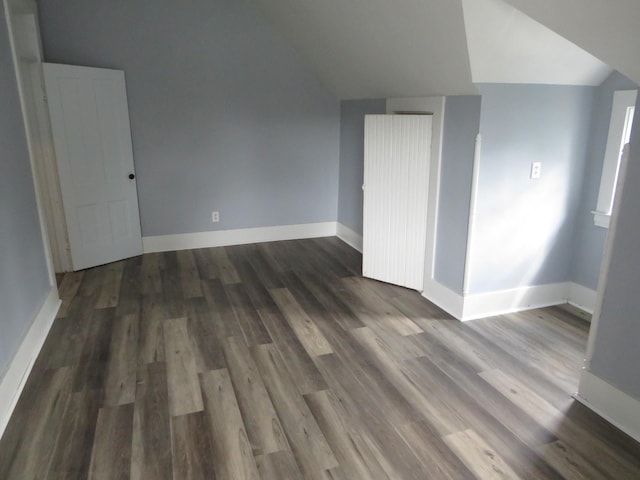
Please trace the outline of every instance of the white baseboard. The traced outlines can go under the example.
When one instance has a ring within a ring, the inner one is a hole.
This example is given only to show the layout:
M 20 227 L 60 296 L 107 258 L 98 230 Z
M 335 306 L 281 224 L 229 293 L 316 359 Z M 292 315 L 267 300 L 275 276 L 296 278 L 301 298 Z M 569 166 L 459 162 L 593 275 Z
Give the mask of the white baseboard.
M 341 223 L 337 222 L 336 235 L 346 243 L 361 253 L 363 249 L 363 239 L 362 235 L 352 230 Z
M 640 442 L 640 401 L 618 389 L 587 370 L 583 370 L 580 381 L 579 392 L 573 397 L 612 424 L 636 440 Z
M 544 285 L 524 287 L 479 294 L 475 294 L 464 297 L 463 313 L 461 320 L 465 321 L 510 313 L 555 305 L 567 303 L 567 283 L 556 283 Z
M 337 222 L 323 222 L 317 223 L 252 228 L 192 233 L 143 237 L 143 249 L 144 253 L 160 252 L 234 245 L 286 240 L 309 238 L 332 236 L 336 235 L 337 227 Z
M 2 436 L 32 368 L 53 323 L 61 303 L 56 287 L 53 285 L 43 304 L 33 321 L 24 339 L 12 360 L 5 374 L 0 381 L 0 437 Z
M 422 296 L 442 309 L 457 319 L 461 319 L 462 317 L 464 303 L 462 295 L 459 294 L 433 279 L 425 279 L 422 294 Z
M 464 296 L 446 287 L 435 280 L 425 280 L 423 296 L 461 321 L 465 321 L 517 312 L 526 310 L 570 303 L 592 314 L 595 301 L 596 292 L 574 283 L 567 282 L 525 287 Z
M 568 288 L 568 303 L 590 314 L 594 313 L 597 295 L 596 291 L 575 283 L 569 281 Z

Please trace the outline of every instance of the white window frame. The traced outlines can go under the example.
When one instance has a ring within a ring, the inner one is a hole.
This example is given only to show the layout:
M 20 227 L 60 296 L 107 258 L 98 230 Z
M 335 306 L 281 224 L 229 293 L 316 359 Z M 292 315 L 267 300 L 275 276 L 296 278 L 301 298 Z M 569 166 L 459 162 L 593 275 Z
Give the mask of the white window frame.
M 609 129 L 598 198 L 596 209 L 592 212 L 594 216 L 594 224 L 599 227 L 608 228 L 610 221 L 621 156 L 624 146 L 629 140 L 638 90 L 622 90 L 614 92 Z

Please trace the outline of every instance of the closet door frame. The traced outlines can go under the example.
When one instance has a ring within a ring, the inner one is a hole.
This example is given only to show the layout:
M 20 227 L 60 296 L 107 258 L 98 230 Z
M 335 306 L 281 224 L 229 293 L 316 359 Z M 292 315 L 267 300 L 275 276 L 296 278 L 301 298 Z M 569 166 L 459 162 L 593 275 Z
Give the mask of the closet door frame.
M 450 292 L 439 284 L 435 279 L 436 238 L 438 221 L 438 212 L 440 185 L 440 170 L 441 166 L 446 96 L 431 96 L 429 97 L 410 97 L 390 98 L 386 99 L 386 114 L 396 114 L 409 112 L 432 115 L 431 155 L 430 160 L 430 172 L 428 198 L 427 228 L 424 267 L 423 296 L 433 301 L 440 297 L 444 294 L 446 298 Z

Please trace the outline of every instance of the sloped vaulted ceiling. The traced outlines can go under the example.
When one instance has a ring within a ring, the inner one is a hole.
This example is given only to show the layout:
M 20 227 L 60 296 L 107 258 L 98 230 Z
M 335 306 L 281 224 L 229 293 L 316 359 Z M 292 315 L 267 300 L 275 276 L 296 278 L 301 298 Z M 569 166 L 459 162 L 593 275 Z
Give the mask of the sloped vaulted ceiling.
M 255 0 L 277 29 L 287 38 L 326 85 L 341 99 L 470 94 L 477 93 L 472 82 L 531 83 L 587 85 L 597 84 L 611 71 L 605 62 L 640 83 L 640 0 L 314 0 Z
M 330 89 L 340 98 L 373 98 L 403 96 L 476 94 L 472 83 L 461 4 L 458 0 L 257 0 L 267 17 L 292 43 Z
M 468 45 L 471 63 L 472 78 L 474 82 L 501 83 L 521 83 L 579 85 L 600 85 L 613 70 L 595 57 L 502 0 L 462 0 L 463 5 Z
M 625 75 L 640 85 L 640 1 L 636 0 L 505 0 L 521 11 L 582 48 Z

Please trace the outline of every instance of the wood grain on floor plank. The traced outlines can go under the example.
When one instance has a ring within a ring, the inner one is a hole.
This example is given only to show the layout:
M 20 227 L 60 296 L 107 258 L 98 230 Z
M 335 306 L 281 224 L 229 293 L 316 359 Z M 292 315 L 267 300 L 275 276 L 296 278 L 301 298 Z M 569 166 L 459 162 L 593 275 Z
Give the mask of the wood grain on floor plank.
M 476 476 L 480 480 L 491 480 L 498 479 L 519 480 L 520 478 L 492 447 L 474 431 L 470 429 L 445 436 L 444 440 L 462 461 Z
M 582 319 L 556 307 L 460 323 L 415 292 L 361 277 L 362 256 L 337 238 L 321 238 L 148 254 L 58 277 L 62 304 L 0 441 L 0 478 L 4 480 L 118 478 L 137 480 L 218 479 L 249 480 L 468 480 L 490 478 L 519 478 L 523 480 L 600 479 L 631 480 L 640 479 L 640 445 L 571 398 L 580 375 L 589 327 Z
M 135 399 L 135 395 L 137 372 L 137 356 L 139 319 L 137 315 L 130 314 L 116 318 L 114 322 L 105 383 L 105 397 L 103 405 L 108 406 L 114 406 L 133 403 Z
M 273 289 L 270 292 L 276 303 L 307 352 L 311 356 L 317 356 L 327 354 L 333 352 L 331 346 L 317 326 L 309 317 L 299 305 L 287 289 Z
M 88 478 L 99 480 L 106 478 L 113 479 L 128 479 L 130 475 L 132 433 L 133 421 L 133 404 L 114 407 L 104 407 L 100 409 L 97 419 Z
M 247 347 L 241 339 L 230 337 L 225 344 L 224 352 L 230 375 L 238 402 L 247 430 L 248 437 L 255 455 L 266 454 L 289 449 L 285 435 L 256 365 Z
M 11 480 L 28 480 L 46 477 L 49 467 L 50 458 L 62 428 L 63 417 L 71 390 L 73 369 L 71 366 L 45 371 L 37 385 L 26 386 L 23 396 L 24 401 L 18 404 L 2 438 L 2 448 L 0 448 L 0 478 Z
M 117 306 L 120 293 L 120 289 L 124 267 L 124 262 L 116 262 L 108 265 L 106 268 L 99 296 L 96 303 L 95 308 L 108 308 Z
M 299 395 L 287 372 L 279 353 L 273 345 L 262 345 L 253 348 L 253 354 L 266 386 L 283 426 L 292 450 L 301 469 L 308 478 L 320 478 L 321 472 L 339 465 L 334 455 L 303 398 Z
M 205 411 L 209 422 L 210 431 L 215 433 L 212 440 L 213 458 L 212 458 L 217 480 L 234 480 L 239 478 L 250 480 L 259 480 L 255 459 L 250 445 L 229 374 L 226 369 L 220 369 L 201 374 L 201 384 L 206 407 Z
M 131 480 L 155 479 L 160 480 L 171 480 L 173 475 L 172 454 L 172 441 L 171 437 L 166 365 L 160 362 L 145 364 L 139 371 L 134 409 L 131 474 Z
M 182 250 L 177 252 L 177 259 L 180 271 L 180 278 L 182 290 L 184 298 L 202 297 L 201 281 L 200 276 L 192 250 Z
M 299 480 L 304 478 L 302 473 L 299 468 L 291 451 L 281 451 L 273 453 L 258 455 L 256 459 L 257 466 L 262 480 Z
M 214 466 L 212 433 L 208 426 L 208 422 L 205 412 L 203 411 L 170 418 L 171 428 L 172 462 L 173 470 L 173 479 L 180 479 L 207 480 L 216 478 Z
M 608 478 L 602 473 L 585 458 L 569 446 L 558 440 L 548 444 L 537 447 L 536 450 L 542 457 L 568 480 L 600 480 Z
M 600 465 L 608 472 L 614 474 L 618 478 L 633 478 L 635 467 L 628 462 L 620 455 L 595 436 L 588 435 L 586 430 L 569 419 L 565 418 L 562 412 L 558 410 L 519 380 L 504 374 L 499 368 L 485 372 L 481 372 L 480 376 L 548 430 L 556 432 L 558 438 L 570 444 L 576 444 L 576 450 L 588 458 L 597 457 Z
M 347 478 L 382 480 L 389 478 L 383 470 L 378 460 L 378 452 L 372 449 L 370 445 L 354 425 L 348 420 L 348 416 L 333 394 L 329 391 L 321 391 L 305 395 L 305 399 L 332 449 Z
M 196 357 L 193 350 L 193 345 L 187 324 L 188 318 L 166 319 L 163 324 L 163 330 L 165 345 L 168 384 L 169 388 L 169 411 L 171 416 L 177 416 L 204 410 L 198 375 Z

